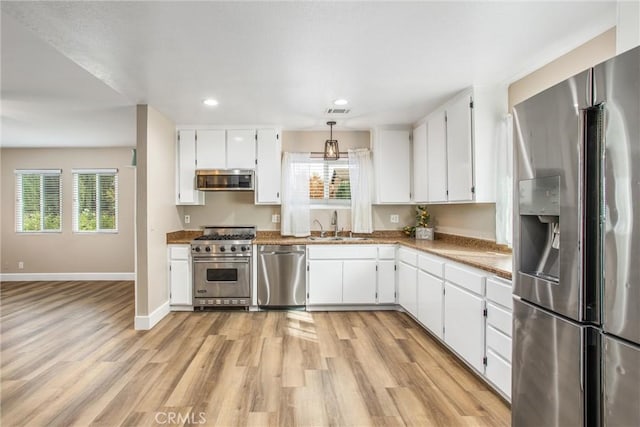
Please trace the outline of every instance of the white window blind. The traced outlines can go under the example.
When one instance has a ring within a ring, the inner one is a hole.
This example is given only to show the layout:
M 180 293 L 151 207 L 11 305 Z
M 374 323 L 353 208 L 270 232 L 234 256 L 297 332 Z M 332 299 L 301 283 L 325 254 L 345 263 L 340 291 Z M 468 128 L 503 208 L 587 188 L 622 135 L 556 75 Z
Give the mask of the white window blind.
M 333 205 L 350 205 L 350 196 L 349 167 L 348 158 L 342 158 L 338 160 L 328 160 L 311 158 L 308 163 L 309 171 L 309 183 L 310 201 L 312 205 L 324 204 Z
M 117 232 L 118 228 L 118 180 L 117 169 L 73 169 L 73 232 Z
M 16 170 L 16 232 L 61 232 L 61 196 L 62 192 L 61 185 L 61 170 Z

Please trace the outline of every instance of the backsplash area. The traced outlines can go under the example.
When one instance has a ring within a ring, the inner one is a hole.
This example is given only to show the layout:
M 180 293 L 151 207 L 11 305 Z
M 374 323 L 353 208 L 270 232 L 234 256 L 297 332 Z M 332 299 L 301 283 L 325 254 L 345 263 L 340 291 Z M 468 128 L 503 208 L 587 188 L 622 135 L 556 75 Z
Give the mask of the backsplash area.
M 205 206 L 181 206 L 181 217 L 184 229 L 197 229 L 205 225 L 230 225 L 247 224 L 256 225 L 259 230 L 280 230 L 280 223 L 272 223 L 272 215 L 280 215 L 280 206 L 254 205 L 254 192 L 210 192 L 205 195 Z M 374 229 L 379 230 L 390 230 L 399 229 L 413 221 L 414 210 L 412 206 L 395 206 L 385 205 L 373 207 Z M 319 209 L 311 211 L 311 221 L 318 220 L 327 231 L 330 227 L 330 220 L 333 209 Z M 347 230 L 351 229 L 350 213 L 349 209 L 336 209 L 338 213 L 338 228 Z M 399 223 L 390 223 L 390 215 L 399 215 Z M 184 215 L 190 215 L 190 224 L 184 223 Z M 312 230 L 319 230 L 317 223 L 312 226 Z
M 211 192 L 206 194 L 205 206 L 180 206 L 183 229 L 197 229 L 205 225 L 234 225 L 245 224 L 256 225 L 259 230 L 280 230 L 280 224 L 271 222 L 273 215 L 280 215 L 280 206 L 254 205 L 254 192 Z M 495 204 L 450 204 L 448 205 L 428 205 L 428 209 L 435 222 L 436 231 L 444 233 L 495 241 Z M 408 205 L 373 205 L 374 230 L 399 230 L 406 225 L 414 224 L 415 218 L 415 207 Z M 331 228 L 330 221 L 333 209 L 311 210 L 311 221 L 318 220 L 327 231 Z M 350 213 L 348 209 L 336 209 L 338 213 L 338 229 L 351 230 Z M 399 215 L 399 223 L 391 223 L 390 215 Z M 310 229 L 318 232 L 320 227 L 315 222 Z M 184 223 L 184 215 L 190 215 L 190 224 Z

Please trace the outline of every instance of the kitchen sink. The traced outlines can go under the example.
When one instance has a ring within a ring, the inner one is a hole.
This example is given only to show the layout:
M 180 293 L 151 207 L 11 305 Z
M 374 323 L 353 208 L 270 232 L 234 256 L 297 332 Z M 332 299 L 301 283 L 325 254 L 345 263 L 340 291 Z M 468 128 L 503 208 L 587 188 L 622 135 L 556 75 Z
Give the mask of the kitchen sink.
M 312 236 L 307 238 L 312 241 L 355 241 L 370 240 L 370 238 L 366 237 L 343 237 L 339 236 L 339 237 L 332 236 L 322 237 L 316 236 Z

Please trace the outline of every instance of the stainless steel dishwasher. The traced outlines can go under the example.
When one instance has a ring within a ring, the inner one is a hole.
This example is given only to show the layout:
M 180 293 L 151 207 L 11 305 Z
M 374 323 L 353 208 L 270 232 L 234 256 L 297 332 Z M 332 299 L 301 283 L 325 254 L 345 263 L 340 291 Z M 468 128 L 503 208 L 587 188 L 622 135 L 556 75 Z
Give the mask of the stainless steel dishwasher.
M 257 291 L 258 305 L 262 307 L 296 307 L 305 306 L 306 286 L 306 245 L 258 245 L 258 270 Z

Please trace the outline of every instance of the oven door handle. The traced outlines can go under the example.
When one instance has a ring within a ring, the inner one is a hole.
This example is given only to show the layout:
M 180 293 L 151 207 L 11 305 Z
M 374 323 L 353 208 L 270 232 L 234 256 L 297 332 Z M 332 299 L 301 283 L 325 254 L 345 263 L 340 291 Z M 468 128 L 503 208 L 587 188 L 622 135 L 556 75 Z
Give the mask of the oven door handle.
M 248 264 L 251 260 L 247 257 L 239 258 L 235 258 L 229 257 L 227 258 L 193 258 L 193 263 L 227 263 Z

